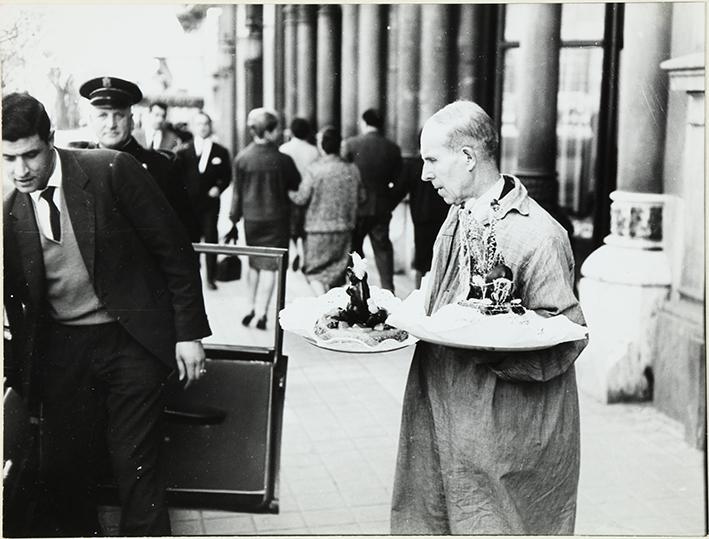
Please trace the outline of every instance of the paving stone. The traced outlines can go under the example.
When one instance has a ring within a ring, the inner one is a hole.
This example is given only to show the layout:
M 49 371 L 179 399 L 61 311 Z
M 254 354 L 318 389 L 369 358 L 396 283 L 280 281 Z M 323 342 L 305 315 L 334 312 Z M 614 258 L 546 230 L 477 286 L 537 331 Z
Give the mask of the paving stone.
M 202 535 L 205 533 L 203 526 L 202 520 L 185 520 L 183 521 L 172 522 L 172 531 L 173 535 L 181 535 L 185 536 Z
M 238 517 L 231 516 L 224 518 L 203 519 L 203 523 L 206 535 L 243 535 L 256 533 L 256 527 L 251 516 L 240 516 Z

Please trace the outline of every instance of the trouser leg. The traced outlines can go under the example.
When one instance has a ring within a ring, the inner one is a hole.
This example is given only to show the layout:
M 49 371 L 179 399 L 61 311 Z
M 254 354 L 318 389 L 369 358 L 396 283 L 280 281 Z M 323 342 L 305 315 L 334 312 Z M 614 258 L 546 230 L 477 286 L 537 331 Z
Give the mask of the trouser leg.
M 370 239 L 374 253 L 375 261 L 380 277 L 381 287 L 394 292 L 393 273 L 393 247 L 389 237 L 389 225 L 391 218 L 391 214 L 377 217 L 369 233 Z
M 86 331 L 77 331 L 73 328 L 53 324 L 49 331 L 46 353 L 40 358 L 42 371 L 42 417 L 40 441 L 40 487 L 37 518 L 35 523 L 36 533 L 41 536 L 87 536 L 100 534 L 100 527 L 97 516 L 94 489 L 96 450 L 101 446 L 99 438 L 103 432 L 102 397 L 92 381 L 91 361 L 97 345 L 96 338 Z
M 364 257 L 363 247 L 363 243 L 371 227 L 371 217 L 358 217 L 356 223 L 355 227 L 352 233 L 352 251 L 357 252 L 362 257 Z
M 120 530 L 122 535 L 170 535 L 171 531 L 166 501 L 164 479 L 160 466 L 160 451 L 162 444 L 161 419 L 164 406 L 164 387 L 168 370 L 161 362 L 141 346 L 121 326 L 113 325 L 113 333 L 105 337 L 107 353 L 97 361 L 97 375 L 106 389 L 107 431 L 106 437 L 115 479 L 118 484 L 122 507 Z
M 219 208 L 217 205 L 216 209 L 211 208 L 204 212 L 202 219 L 202 234 L 206 243 L 218 243 L 218 234 L 217 225 Z M 217 254 L 206 254 L 206 276 L 208 281 L 212 282 L 215 280 L 216 264 Z

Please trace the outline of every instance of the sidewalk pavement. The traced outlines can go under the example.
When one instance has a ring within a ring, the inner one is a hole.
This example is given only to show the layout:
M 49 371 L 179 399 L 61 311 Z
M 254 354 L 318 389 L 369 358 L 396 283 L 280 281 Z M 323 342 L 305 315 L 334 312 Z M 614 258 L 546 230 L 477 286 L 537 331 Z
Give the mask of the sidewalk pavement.
M 403 392 L 413 347 L 378 355 L 332 353 L 310 345 L 297 335 L 285 334 L 284 351 L 289 357 L 283 431 L 280 488 L 280 514 L 274 515 L 171 509 L 173 530 L 176 535 L 209 535 L 388 534 L 390 501 Z M 601 404 L 581 393 L 581 473 L 576 531 L 580 535 L 706 535 L 705 455 L 684 443 L 681 426 L 647 404 Z M 288 273 L 288 300 L 311 293 L 301 273 Z M 397 295 L 403 297 L 414 287 L 410 280 L 396 275 Z M 108 512 L 109 530 L 115 531 L 115 520 Z

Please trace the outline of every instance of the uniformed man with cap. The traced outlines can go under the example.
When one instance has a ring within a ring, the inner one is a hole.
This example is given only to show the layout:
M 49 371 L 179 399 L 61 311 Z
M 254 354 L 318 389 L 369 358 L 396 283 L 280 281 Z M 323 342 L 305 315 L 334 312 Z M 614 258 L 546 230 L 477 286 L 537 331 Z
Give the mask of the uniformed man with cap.
M 196 227 L 196 217 L 190 203 L 179 163 L 172 152 L 145 149 L 132 137 L 133 119 L 131 107 L 142 99 L 143 95 L 138 86 L 131 82 L 117 77 L 103 76 L 86 81 L 79 89 L 79 94 L 91 103 L 90 122 L 100 147 L 126 152 L 135 157 L 156 181 L 180 219 L 187 231 L 191 232 Z

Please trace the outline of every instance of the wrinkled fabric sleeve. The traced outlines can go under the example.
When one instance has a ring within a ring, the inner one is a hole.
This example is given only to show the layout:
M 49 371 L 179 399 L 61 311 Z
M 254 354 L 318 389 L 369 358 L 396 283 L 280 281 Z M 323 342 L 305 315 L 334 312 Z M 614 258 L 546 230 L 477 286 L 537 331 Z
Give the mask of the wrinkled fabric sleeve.
M 288 195 L 292 202 L 300 206 L 307 205 L 312 195 L 314 183 L 314 179 L 310 170 L 306 170 L 304 174 L 303 180 L 298 187 L 297 191 L 288 191 Z
M 573 292 L 574 267 L 570 246 L 559 238 L 552 237 L 546 240 L 534 251 L 529 260 L 519 271 L 519 282 L 522 286 L 521 299 L 526 307 L 545 317 L 563 315 L 578 324 L 585 325 L 585 321 L 578 301 Z M 569 369 L 587 344 L 587 339 L 560 344 L 551 348 L 535 351 L 507 353 L 487 365 L 500 379 L 513 382 L 545 382 L 562 374 Z M 497 356 L 501 353 L 490 353 Z
M 234 223 L 236 223 L 242 218 L 242 183 L 243 179 L 242 177 L 243 171 L 240 170 L 238 157 L 234 160 L 233 169 L 233 181 L 232 200 L 229 215 L 230 220 Z

